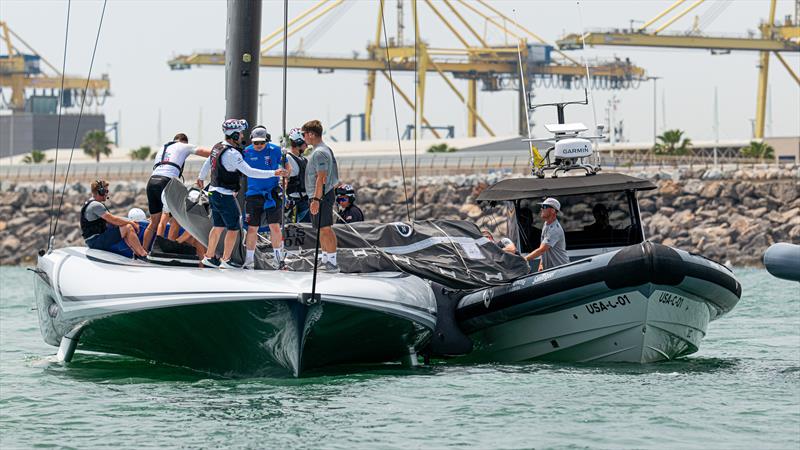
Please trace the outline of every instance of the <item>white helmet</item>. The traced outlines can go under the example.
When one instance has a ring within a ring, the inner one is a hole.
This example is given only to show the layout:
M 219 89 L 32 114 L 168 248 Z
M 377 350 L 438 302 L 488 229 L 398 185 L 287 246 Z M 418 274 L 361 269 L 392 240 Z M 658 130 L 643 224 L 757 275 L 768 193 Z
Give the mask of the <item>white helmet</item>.
M 230 136 L 236 133 L 240 134 L 248 128 L 248 124 L 246 120 L 242 119 L 228 119 L 223 122 L 222 127 L 223 132 L 226 136 Z
M 139 222 L 139 221 L 143 221 L 147 219 L 147 217 L 145 213 L 142 209 L 138 208 L 132 208 L 128 213 L 127 217 L 131 220 Z
M 302 146 L 305 142 L 302 132 L 301 128 L 294 128 L 289 131 L 288 137 L 291 143 L 296 147 Z

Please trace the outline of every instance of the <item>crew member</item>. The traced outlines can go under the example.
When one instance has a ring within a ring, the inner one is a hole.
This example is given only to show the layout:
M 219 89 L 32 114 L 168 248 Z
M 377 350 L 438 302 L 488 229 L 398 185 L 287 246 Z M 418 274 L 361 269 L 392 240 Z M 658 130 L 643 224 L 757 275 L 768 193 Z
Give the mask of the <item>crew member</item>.
M 339 218 L 337 219 L 337 223 L 351 223 L 364 221 L 363 213 L 359 207 L 355 205 L 356 196 L 355 191 L 352 185 L 347 184 L 337 187 L 335 190 L 337 196 L 336 200 L 339 207 Z
M 288 138 L 290 145 L 290 151 L 287 155 L 288 161 L 293 167 L 292 171 L 293 175 L 288 178 L 286 184 L 287 208 L 289 211 L 289 221 L 293 223 L 309 223 L 310 221 L 308 196 L 307 196 L 305 184 L 305 173 L 307 164 L 307 160 L 303 154 L 308 147 L 299 128 L 293 128 L 289 133 Z M 297 170 L 293 170 L 296 165 Z M 293 172 L 297 172 L 296 176 Z
M 330 272 L 338 272 L 337 255 L 337 238 L 331 227 L 333 223 L 333 205 L 335 198 L 335 187 L 338 183 L 338 166 L 333 152 L 322 140 L 323 127 L 319 120 L 313 120 L 303 124 L 302 131 L 305 142 L 313 147 L 306 169 L 305 180 L 306 191 L 309 198 L 309 210 L 312 216 L 312 226 L 320 231 L 318 237 L 322 251 L 322 270 Z
M 516 245 L 510 239 L 506 237 L 502 237 L 496 241 L 491 233 L 488 229 L 483 229 L 481 232 L 482 235 L 497 246 L 501 250 L 505 252 L 510 254 L 519 255 Z
M 255 178 L 266 178 L 286 175 L 285 169 L 269 170 L 261 170 L 250 167 L 243 159 L 241 146 L 244 139 L 244 132 L 248 127 L 247 121 L 238 119 L 227 119 L 222 126 L 225 137 L 224 141 L 217 144 L 212 148 L 211 154 L 202 167 L 197 183 L 202 188 L 207 174 L 211 173 L 209 196 L 212 213 L 212 228 L 209 234 L 207 251 L 202 262 L 206 267 L 235 268 L 230 261 L 241 226 L 240 222 L 241 214 L 235 196 L 240 187 L 240 174 Z M 220 238 L 226 229 L 222 259 L 217 258 L 216 249 Z
M 111 214 L 103 202 L 107 200 L 109 192 L 109 182 L 99 179 L 91 183 L 92 197 L 84 203 L 81 209 L 80 220 L 81 232 L 87 246 L 92 249 L 110 251 L 113 245 L 124 240 L 134 253 L 134 258 L 138 260 L 147 261 L 146 252 L 138 239 L 139 225 L 136 221 Z
M 254 264 L 254 257 L 258 232 L 261 222 L 262 214 L 266 214 L 275 261 L 275 268 L 280 269 L 284 268 L 283 257 L 283 243 L 281 227 L 282 215 L 282 194 L 278 177 L 264 178 L 258 178 L 248 177 L 247 190 L 245 196 L 245 203 L 246 221 L 248 225 L 245 241 L 246 251 L 245 268 L 252 268 Z M 281 167 L 283 154 L 280 147 L 270 142 L 266 128 L 262 126 L 256 126 L 251 132 L 251 138 L 252 144 L 245 148 L 243 156 L 245 161 L 250 167 L 263 170 L 275 170 Z
M 525 256 L 526 261 L 531 261 L 540 256 L 539 271 L 545 270 L 569 263 L 569 259 L 566 251 L 565 236 L 563 229 L 557 219 L 557 215 L 560 211 L 560 202 L 553 198 L 547 198 L 540 205 L 541 209 L 540 216 L 544 221 L 541 234 L 541 242 L 538 248 Z
M 601 203 L 596 203 L 592 209 L 592 213 L 594 217 L 595 221 L 594 223 L 583 227 L 585 231 L 591 231 L 598 232 L 612 230 L 613 228 L 609 222 L 609 212 L 606 206 Z
M 166 143 L 155 155 L 153 170 L 146 188 L 150 218 L 150 223 L 144 233 L 143 242 L 144 248 L 149 249 L 158 226 L 163 209 L 162 193 L 172 177 L 182 177 L 185 161 L 189 155 L 193 154 L 205 157 L 209 156 L 210 150 L 189 144 L 187 135 L 183 133 L 177 133 L 171 141 Z

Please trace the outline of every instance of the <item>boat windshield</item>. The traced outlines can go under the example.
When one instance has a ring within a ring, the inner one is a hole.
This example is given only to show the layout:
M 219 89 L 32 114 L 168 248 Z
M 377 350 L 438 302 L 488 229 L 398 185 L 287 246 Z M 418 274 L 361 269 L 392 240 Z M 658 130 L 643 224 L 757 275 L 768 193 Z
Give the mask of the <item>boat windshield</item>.
M 557 218 L 565 232 L 567 250 L 618 247 L 631 245 L 642 241 L 641 232 L 631 211 L 631 205 L 635 205 L 635 200 L 625 191 L 599 194 L 566 196 L 558 197 L 562 208 Z M 540 244 L 542 220 L 539 216 L 540 208 L 537 203 L 542 200 L 526 199 L 515 202 L 522 251 L 528 252 L 537 248 Z

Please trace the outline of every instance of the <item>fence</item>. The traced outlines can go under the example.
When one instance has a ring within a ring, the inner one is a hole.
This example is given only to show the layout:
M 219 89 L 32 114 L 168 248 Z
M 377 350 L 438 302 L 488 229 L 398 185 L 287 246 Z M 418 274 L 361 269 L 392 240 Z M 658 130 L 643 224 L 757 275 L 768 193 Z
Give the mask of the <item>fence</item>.
M 516 153 L 490 154 L 465 152 L 442 155 L 420 154 L 416 160 L 416 172 L 418 176 L 469 174 L 502 170 L 503 172 L 526 174 L 530 173 L 529 159 L 527 155 Z M 379 178 L 398 176 L 405 172 L 406 177 L 413 176 L 415 163 L 413 156 L 404 156 L 402 165 L 399 156 L 372 156 L 356 157 L 338 157 L 340 177 L 347 180 L 362 177 Z M 69 176 L 70 181 L 90 181 L 99 178 L 121 181 L 147 180 L 152 170 L 152 163 L 148 161 L 128 161 L 124 162 L 78 163 L 71 166 Z M 612 158 L 604 156 L 602 160 L 604 168 L 637 170 L 686 168 L 692 169 L 709 169 L 713 167 L 713 159 L 699 156 L 664 156 L 631 154 Z M 53 164 L 38 164 L 21 164 L 0 166 L 0 180 L 10 182 L 53 180 Z M 721 157 L 717 161 L 724 168 L 749 169 L 776 165 L 773 160 L 767 160 Z M 184 176 L 188 182 L 198 174 L 202 163 L 201 159 L 186 162 Z M 62 182 L 67 168 L 66 164 L 59 164 L 56 173 L 56 179 Z

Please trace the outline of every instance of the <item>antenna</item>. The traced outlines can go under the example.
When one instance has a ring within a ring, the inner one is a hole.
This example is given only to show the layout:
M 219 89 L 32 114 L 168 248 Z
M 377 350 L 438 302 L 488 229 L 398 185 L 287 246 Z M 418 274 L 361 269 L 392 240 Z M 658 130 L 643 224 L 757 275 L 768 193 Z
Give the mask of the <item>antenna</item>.
M 528 102 L 528 95 L 526 89 L 521 53 L 521 49 L 522 39 L 520 39 L 517 44 L 520 82 L 523 94 L 523 102 L 525 103 L 526 127 L 529 141 L 530 157 L 531 164 L 535 167 L 540 167 L 543 162 L 543 157 L 539 154 L 532 141 L 532 135 L 530 125 L 530 114 L 529 112 L 530 108 Z M 518 22 L 516 15 L 516 9 L 512 9 L 515 22 Z
M 584 64 L 586 76 L 586 88 L 585 93 L 587 97 L 587 101 L 591 98 L 590 104 L 591 104 L 593 115 L 593 120 L 599 135 L 602 135 L 602 125 L 598 124 L 597 119 L 595 104 L 590 86 L 591 86 L 590 74 L 588 64 L 588 59 L 586 56 L 586 48 L 585 39 L 586 33 L 583 25 L 581 4 L 579 0 L 575 3 L 577 3 L 580 30 L 581 30 L 582 53 L 582 57 Z M 600 166 L 600 153 L 596 143 L 592 142 L 595 151 L 596 163 Z M 610 124 L 611 131 L 613 134 L 613 124 Z

